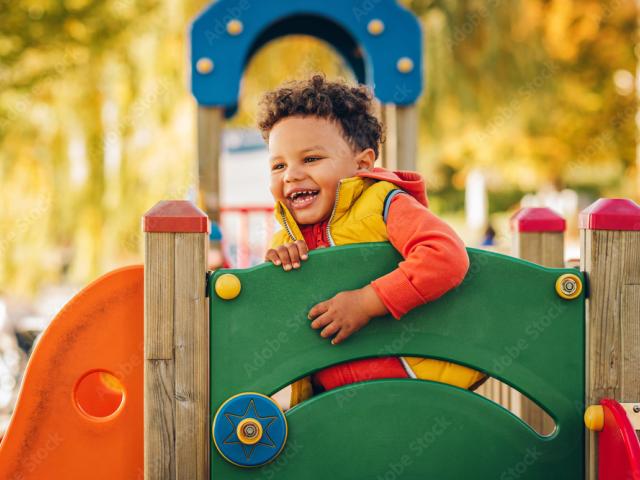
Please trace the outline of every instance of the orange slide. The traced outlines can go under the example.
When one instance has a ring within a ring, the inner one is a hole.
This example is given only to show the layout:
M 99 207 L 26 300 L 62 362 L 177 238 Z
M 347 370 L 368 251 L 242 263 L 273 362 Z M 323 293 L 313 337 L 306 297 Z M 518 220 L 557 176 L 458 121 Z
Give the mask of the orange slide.
M 55 318 L 40 339 L 31 357 L 23 380 L 19 399 L 8 429 L 0 445 L 0 480 L 143 480 L 143 266 L 123 268 L 109 273 L 92 283 L 74 297 Z

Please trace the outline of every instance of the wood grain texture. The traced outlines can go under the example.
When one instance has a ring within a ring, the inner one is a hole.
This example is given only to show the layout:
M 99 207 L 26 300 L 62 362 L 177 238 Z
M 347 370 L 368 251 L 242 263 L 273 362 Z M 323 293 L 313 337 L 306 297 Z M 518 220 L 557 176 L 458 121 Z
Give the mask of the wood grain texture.
M 174 400 L 175 396 L 174 387 L 174 360 L 145 360 L 144 383 L 144 480 L 176 480 L 175 433 Z
M 406 170 L 415 171 L 417 168 L 417 152 L 418 130 L 418 113 L 416 105 L 409 105 L 405 106 L 397 105 L 396 110 L 397 153 L 397 168 L 400 170 Z
M 144 350 L 146 359 L 173 359 L 173 319 L 174 277 L 174 233 L 146 233 L 145 238 L 145 298 L 144 302 L 145 334 L 145 345 Z
M 640 232 L 593 230 L 581 230 L 581 268 L 588 274 L 590 295 L 586 303 L 586 405 L 598 404 L 602 398 L 609 397 L 621 402 L 640 402 L 640 382 L 638 378 L 638 369 L 640 357 L 640 329 L 638 323 L 640 316 Z M 597 479 L 597 436 L 590 432 L 587 438 L 587 479 Z
M 209 474 L 209 326 L 205 293 L 206 259 L 206 235 L 194 233 L 180 233 L 176 235 L 175 250 L 175 273 L 176 277 L 174 329 L 175 349 L 175 384 L 176 464 L 177 480 L 206 480 Z
M 221 140 L 224 123 L 224 110 L 220 107 L 212 107 L 198 106 L 197 118 L 198 140 L 198 181 L 200 197 L 205 212 L 212 221 L 220 222 L 220 188 L 219 163 L 221 148 Z
M 396 115 L 396 106 L 393 104 L 386 104 L 381 106 L 381 118 L 385 134 L 385 141 L 381 146 L 380 158 L 382 167 L 392 170 L 397 170 L 397 141 L 398 137 Z

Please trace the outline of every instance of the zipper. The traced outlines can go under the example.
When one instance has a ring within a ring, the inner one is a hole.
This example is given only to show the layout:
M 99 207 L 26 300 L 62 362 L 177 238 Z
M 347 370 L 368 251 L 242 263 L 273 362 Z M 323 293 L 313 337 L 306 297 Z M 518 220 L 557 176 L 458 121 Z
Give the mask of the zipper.
M 280 206 L 280 214 L 283 221 L 283 224 L 289 236 L 294 242 L 297 240 L 293 233 L 292 232 L 288 224 L 287 219 L 282 206 Z
M 330 246 L 336 246 L 336 245 L 331 235 L 330 226 L 336 211 L 338 203 L 340 189 L 342 181 L 343 180 L 339 180 L 334 201 L 334 206 L 326 228 L 327 239 L 328 239 Z

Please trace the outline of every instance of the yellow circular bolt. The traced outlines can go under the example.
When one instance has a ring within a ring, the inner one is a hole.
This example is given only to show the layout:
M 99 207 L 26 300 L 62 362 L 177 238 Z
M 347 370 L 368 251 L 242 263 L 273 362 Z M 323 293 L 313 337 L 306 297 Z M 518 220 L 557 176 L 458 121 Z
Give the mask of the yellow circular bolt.
M 230 274 L 223 274 L 216 280 L 215 287 L 215 291 L 217 295 L 221 298 L 225 300 L 230 300 L 236 298 L 240 294 L 241 288 L 241 283 L 237 276 Z
M 562 298 L 570 300 L 576 298 L 581 294 L 582 290 L 582 282 L 579 276 L 572 274 L 562 274 L 557 280 L 555 286 L 557 294 Z
M 404 73 L 409 73 L 413 70 L 414 66 L 413 62 L 410 58 L 406 57 L 401 57 L 397 62 L 397 68 L 399 72 Z
M 256 420 L 252 418 L 244 418 L 238 425 L 236 431 L 238 437 L 241 443 L 248 445 L 252 445 L 260 441 L 262 437 L 263 433 L 262 425 Z
M 212 72 L 214 68 L 214 64 L 212 60 L 210 58 L 204 57 L 198 60 L 196 64 L 196 70 L 201 74 L 208 74 Z
M 383 22 L 381 20 L 377 19 L 373 19 L 368 23 L 367 28 L 368 32 L 372 35 L 377 36 L 383 33 L 385 26 Z
M 234 19 L 228 22 L 226 26 L 228 34 L 234 36 L 240 35 L 242 33 L 243 29 L 243 24 L 240 20 Z
M 584 415 L 584 422 L 586 427 L 591 431 L 602 431 L 604 427 L 604 408 L 600 405 L 592 405 L 587 408 Z

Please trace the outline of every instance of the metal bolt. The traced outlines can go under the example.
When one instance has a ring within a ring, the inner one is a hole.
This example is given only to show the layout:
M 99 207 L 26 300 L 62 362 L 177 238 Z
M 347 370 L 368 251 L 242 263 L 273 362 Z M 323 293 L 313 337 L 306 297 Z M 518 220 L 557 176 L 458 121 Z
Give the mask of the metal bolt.
M 577 286 L 577 284 L 575 280 L 571 278 L 567 278 L 569 279 L 565 279 L 562 283 L 562 288 L 564 292 L 568 295 L 571 295 L 576 290 Z
M 636 413 L 640 413 L 640 405 L 634 405 L 633 407 L 633 411 Z

